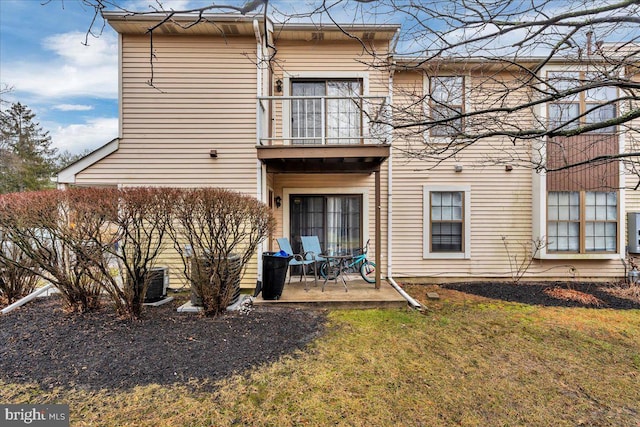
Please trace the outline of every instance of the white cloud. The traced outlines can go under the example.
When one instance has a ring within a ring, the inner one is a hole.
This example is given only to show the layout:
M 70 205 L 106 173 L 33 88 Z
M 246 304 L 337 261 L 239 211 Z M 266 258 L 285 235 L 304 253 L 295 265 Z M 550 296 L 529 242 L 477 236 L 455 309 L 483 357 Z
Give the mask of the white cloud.
M 2 63 L 0 71 L 2 82 L 15 87 L 16 92 L 28 93 L 31 97 L 41 100 L 65 98 L 77 96 L 89 96 L 110 99 L 117 98 L 118 67 L 117 40 L 113 34 L 105 33 L 99 38 L 89 38 L 89 46 L 83 45 L 85 34 L 80 32 L 71 32 L 48 37 L 43 42 L 43 47 L 54 54 L 38 62 L 14 62 Z
M 89 105 L 75 104 L 59 104 L 52 107 L 54 109 L 62 111 L 86 111 L 93 110 L 94 107 Z
M 87 149 L 93 150 L 101 146 L 118 136 L 118 118 L 96 118 L 88 120 L 85 124 L 74 124 L 63 126 L 50 127 L 53 144 L 61 152 L 67 150 L 73 154 L 77 154 L 82 152 Z

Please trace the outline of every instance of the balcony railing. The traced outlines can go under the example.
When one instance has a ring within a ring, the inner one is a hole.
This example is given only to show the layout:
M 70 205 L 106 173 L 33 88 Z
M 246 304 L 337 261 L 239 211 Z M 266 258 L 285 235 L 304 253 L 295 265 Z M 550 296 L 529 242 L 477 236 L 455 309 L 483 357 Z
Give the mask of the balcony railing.
M 289 145 L 293 146 L 310 145 L 328 145 L 389 144 L 391 140 L 390 111 L 388 97 L 376 96 L 341 97 L 337 96 L 307 96 L 303 97 L 285 96 L 264 96 L 257 99 L 257 145 Z

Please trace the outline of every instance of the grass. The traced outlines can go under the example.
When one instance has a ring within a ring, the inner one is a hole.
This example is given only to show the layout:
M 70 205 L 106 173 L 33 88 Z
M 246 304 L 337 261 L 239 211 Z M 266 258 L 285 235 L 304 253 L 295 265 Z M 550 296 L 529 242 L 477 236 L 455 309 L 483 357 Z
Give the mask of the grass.
M 222 382 L 215 393 L 195 392 L 179 384 L 170 387 L 155 385 L 128 390 L 42 390 L 34 385 L 0 383 L 0 401 L 7 403 L 68 403 L 71 409 L 72 425 L 165 426 L 288 425 L 409 426 L 640 426 L 640 312 L 636 310 L 616 310 L 537 307 L 474 297 L 441 289 L 442 300 L 428 303 L 429 310 L 424 313 L 393 310 L 337 311 L 331 313 L 329 331 L 305 351 Z M 409 292 L 420 298 L 425 288 L 408 287 Z

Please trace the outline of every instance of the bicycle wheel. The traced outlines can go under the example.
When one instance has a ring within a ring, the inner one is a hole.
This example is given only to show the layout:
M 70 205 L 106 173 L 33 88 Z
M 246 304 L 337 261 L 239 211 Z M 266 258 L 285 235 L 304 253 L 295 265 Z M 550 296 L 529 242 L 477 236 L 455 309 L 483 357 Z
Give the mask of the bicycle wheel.
M 360 273 L 362 277 L 366 282 L 371 283 L 375 283 L 376 276 L 375 271 L 375 264 L 374 264 L 368 260 L 365 260 L 362 264 L 360 268 Z
M 320 263 L 319 272 L 321 277 L 326 280 L 331 280 L 335 279 L 335 270 L 334 268 L 330 268 L 329 263 L 325 262 Z

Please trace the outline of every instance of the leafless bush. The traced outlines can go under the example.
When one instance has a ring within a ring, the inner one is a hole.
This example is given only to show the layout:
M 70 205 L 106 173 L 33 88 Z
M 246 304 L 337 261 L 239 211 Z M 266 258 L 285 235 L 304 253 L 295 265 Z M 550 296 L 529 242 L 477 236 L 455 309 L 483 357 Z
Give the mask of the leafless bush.
M 183 260 L 185 276 L 201 298 L 205 314 L 216 315 L 227 307 L 231 299 L 233 291 L 233 284 L 239 281 L 249 260 L 253 257 L 258 246 L 274 229 L 275 221 L 269 208 L 254 198 L 228 190 L 213 188 L 184 190 L 176 206 L 175 220 L 170 230 L 175 246 Z M 191 253 L 187 254 L 184 248 L 185 243 L 189 245 Z M 238 260 L 240 267 L 235 267 Z
M 34 290 L 38 282 L 39 277 L 31 272 L 30 269 L 35 267 L 30 259 L 24 255 L 19 248 L 6 238 L 7 233 L 0 230 L 0 257 L 0 305 L 11 304 L 20 298 L 29 294 Z M 24 264 L 27 268 L 23 267 Z
M 0 226 L 4 231 L 6 238 L 23 254 L 22 262 L 17 263 L 4 253 L 0 254 L 2 259 L 26 270 L 31 274 L 42 278 L 52 283 L 62 293 L 68 310 L 82 312 L 93 310 L 99 306 L 100 285 L 91 279 L 87 273 L 88 266 L 77 249 L 82 243 L 77 240 L 79 235 L 74 231 L 74 224 L 71 220 L 72 212 L 63 192 L 54 190 L 46 191 L 6 194 L 0 198 Z
M 507 254 L 512 279 L 514 284 L 520 283 L 520 281 L 528 271 L 536 256 L 542 248 L 544 248 L 546 244 L 545 240 L 540 238 L 524 242 L 520 242 L 521 252 L 517 253 L 510 250 L 510 246 L 506 236 L 502 236 L 502 240 Z
M 171 210 L 179 191 L 174 189 L 164 188 L 137 187 L 118 190 L 112 189 L 95 189 L 90 193 L 74 199 L 75 213 L 83 228 L 82 233 L 86 239 L 82 253 L 83 257 L 91 267 L 87 273 L 109 294 L 117 312 L 121 316 L 129 318 L 137 318 L 141 316 L 145 294 L 151 277 L 150 272 L 155 265 L 162 250 L 168 224 L 171 218 Z

